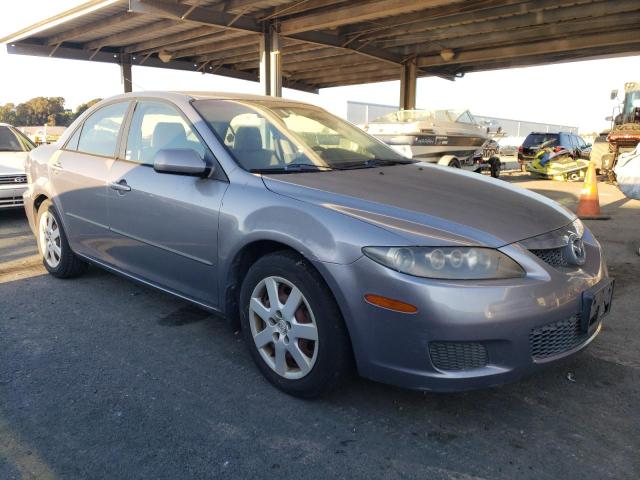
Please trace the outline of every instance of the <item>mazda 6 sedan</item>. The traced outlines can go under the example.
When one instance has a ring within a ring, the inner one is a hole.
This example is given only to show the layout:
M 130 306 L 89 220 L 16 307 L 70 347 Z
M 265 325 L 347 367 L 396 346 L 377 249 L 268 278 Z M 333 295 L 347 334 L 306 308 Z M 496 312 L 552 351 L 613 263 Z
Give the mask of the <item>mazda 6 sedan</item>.
M 585 348 L 601 330 L 602 318 L 610 309 L 613 290 L 598 242 L 572 212 L 541 196 L 488 177 L 410 161 L 363 131 L 317 107 L 276 98 L 227 94 L 148 92 L 113 97 L 92 107 L 71 125 L 57 143 L 32 150 L 26 163 L 29 185 L 23 199 L 46 269 L 57 278 L 75 277 L 90 263 L 162 290 L 226 316 L 232 324 L 240 326 L 254 362 L 268 380 L 287 393 L 311 398 L 330 390 L 354 370 L 364 377 L 413 389 L 451 391 L 486 387 L 513 381 Z

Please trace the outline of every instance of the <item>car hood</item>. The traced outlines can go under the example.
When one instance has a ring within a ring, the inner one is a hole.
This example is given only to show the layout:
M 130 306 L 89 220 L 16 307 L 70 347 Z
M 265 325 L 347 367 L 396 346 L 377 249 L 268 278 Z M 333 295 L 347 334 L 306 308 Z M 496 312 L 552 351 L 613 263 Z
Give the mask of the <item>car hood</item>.
M 560 205 L 540 195 L 492 178 L 451 168 L 424 164 L 412 164 L 354 170 L 271 175 L 262 176 L 266 187 L 274 192 L 341 212 L 398 234 L 412 245 L 482 245 L 496 248 L 563 227 L 575 219 L 575 215 Z
M 24 164 L 28 154 L 28 152 L 0 152 L 0 175 L 24 174 L 25 172 Z

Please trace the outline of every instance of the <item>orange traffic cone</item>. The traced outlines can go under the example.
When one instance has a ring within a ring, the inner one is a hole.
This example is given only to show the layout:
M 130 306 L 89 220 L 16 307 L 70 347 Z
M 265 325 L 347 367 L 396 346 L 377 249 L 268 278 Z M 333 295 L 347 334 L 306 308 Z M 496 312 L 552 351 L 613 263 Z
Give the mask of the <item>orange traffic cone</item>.
M 583 187 L 581 191 L 578 207 L 576 212 L 579 218 L 584 219 L 603 220 L 608 219 L 611 217 L 601 214 L 597 185 L 597 180 L 594 163 L 589 162 L 588 170 L 585 179 Z

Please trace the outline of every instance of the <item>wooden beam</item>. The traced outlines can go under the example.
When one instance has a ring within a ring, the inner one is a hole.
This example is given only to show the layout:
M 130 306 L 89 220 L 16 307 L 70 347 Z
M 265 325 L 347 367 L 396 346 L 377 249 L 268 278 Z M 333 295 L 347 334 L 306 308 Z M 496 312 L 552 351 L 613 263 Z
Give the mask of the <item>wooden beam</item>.
M 357 65 L 352 68 L 346 69 L 340 66 L 313 71 L 309 71 L 292 74 L 292 78 L 303 80 L 307 80 L 311 83 L 319 83 L 315 80 L 326 78 L 341 77 L 345 75 L 369 74 L 371 72 L 381 72 L 390 71 L 394 72 L 396 80 L 400 78 L 399 72 L 397 67 L 390 67 L 387 65 L 383 65 L 372 63 L 366 63 L 368 64 Z
M 332 75 L 319 75 L 313 78 L 304 79 L 305 83 L 309 83 L 320 86 L 329 84 L 334 85 L 341 85 L 345 83 L 362 84 L 382 81 L 399 80 L 398 69 L 391 67 L 391 70 L 377 70 L 366 72 L 343 73 Z M 298 78 L 294 75 L 291 79 L 299 80 Z
M 78 47 L 66 47 L 62 46 L 56 50 L 53 56 L 57 58 L 80 60 L 88 60 L 90 56 L 94 55 L 93 61 L 116 64 L 121 61 L 121 55 L 112 52 L 100 51 L 94 53 Z M 7 53 L 12 54 L 27 55 L 49 57 L 51 47 L 37 43 L 32 43 L 28 41 L 21 41 L 7 45 Z M 191 61 L 173 60 L 165 63 L 155 56 L 150 56 L 143 65 L 151 67 L 197 72 L 199 67 Z M 232 68 L 222 67 L 217 67 L 215 71 L 207 69 L 202 72 L 251 81 L 258 81 L 257 73 L 236 70 Z M 313 93 L 317 93 L 317 87 L 300 81 L 285 79 L 283 83 L 285 87 L 307 91 Z
M 496 32 L 515 35 L 522 29 L 537 26 L 547 26 L 551 24 L 557 24 L 562 27 L 570 28 L 574 24 L 581 21 L 592 21 L 615 14 L 624 13 L 630 13 L 640 11 L 640 3 L 636 0 L 617 0 L 613 2 L 604 2 L 581 6 L 580 8 L 559 8 L 498 19 L 491 21 L 478 22 L 441 29 L 429 30 L 422 33 L 413 33 L 373 42 L 377 46 L 381 48 L 392 48 L 400 46 L 417 44 L 430 41 L 449 40 L 460 37 L 477 36 L 478 42 L 483 42 L 485 34 Z
M 323 32 L 304 32 L 294 35 L 281 35 L 282 38 L 287 37 L 305 42 L 356 51 L 360 54 L 395 65 L 401 65 L 403 59 L 392 52 L 376 49 L 362 42 L 354 41 L 347 46 L 347 41 L 346 37 Z M 237 16 L 230 13 L 217 11 L 210 8 L 196 7 L 184 21 L 213 26 L 219 26 L 236 30 L 257 33 L 261 33 L 263 29 L 261 22 L 257 19 L 248 15 Z M 165 0 L 129 0 L 131 10 L 136 12 L 159 16 L 172 19 L 181 19 L 181 15 L 188 9 L 185 5 L 171 3 Z M 442 2 L 447 0 L 428 0 L 434 2 Z M 426 1 L 422 0 L 418 3 Z
M 177 50 L 173 52 L 174 57 L 177 58 L 203 55 L 211 53 L 220 52 L 230 49 L 253 45 L 257 52 L 257 46 L 259 39 L 259 35 L 251 34 L 249 35 L 244 35 L 240 37 L 222 41 L 215 41 L 209 44 L 199 46 L 191 48 Z
M 452 60 L 446 61 L 439 55 L 420 57 L 417 62 L 420 67 L 440 67 L 450 65 L 468 63 L 479 63 L 535 55 L 543 55 L 606 46 L 621 45 L 640 42 L 640 28 L 631 30 L 615 31 L 548 41 L 544 40 L 525 44 L 458 52 Z
M 447 28 L 455 26 L 500 19 L 506 19 L 512 16 L 516 16 L 539 12 L 546 9 L 591 3 L 595 0 L 533 0 L 529 1 L 517 0 L 483 0 L 476 2 L 468 2 L 461 5 L 457 4 L 431 9 L 421 16 L 411 15 L 405 15 L 381 19 L 372 24 L 359 24 L 345 28 L 343 33 L 349 37 L 355 36 L 367 40 L 398 36 L 440 28 Z
M 574 21 L 536 26 L 504 31 L 496 31 L 479 36 L 473 35 L 442 40 L 427 41 L 402 48 L 403 54 L 423 56 L 429 54 L 438 54 L 444 48 L 454 49 L 475 48 L 483 48 L 535 41 L 542 39 L 548 40 L 585 34 L 593 34 L 599 32 L 607 32 L 613 29 L 622 29 L 640 25 L 640 11 Z
M 309 31 L 330 29 L 346 25 L 409 12 L 414 12 L 447 4 L 452 3 L 452 0 L 368 0 L 364 1 L 352 2 L 345 6 L 327 9 L 323 11 L 284 20 L 280 24 L 280 30 L 283 35 L 290 35 Z M 453 0 L 455 2 L 459 2 L 463 0 Z
M 303 60 L 298 60 L 298 56 L 308 60 L 317 60 L 322 58 L 335 56 L 337 50 L 333 49 L 327 49 L 310 44 L 301 44 L 283 48 L 282 52 L 283 60 L 283 67 L 289 64 L 290 61 L 300 62 Z M 250 59 L 245 62 L 237 63 L 234 65 L 241 70 L 255 67 L 255 59 Z M 322 55 L 326 51 L 331 51 L 332 53 Z M 364 57 L 357 56 L 361 61 Z M 369 61 L 367 58 L 365 61 Z
M 364 77 L 356 77 L 348 79 L 343 79 L 339 82 L 328 81 L 324 81 L 321 83 L 314 84 L 320 89 L 327 88 L 339 87 L 353 85 L 360 85 L 374 83 L 393 81 L 397 80 L 397 71 L 395 76 L 391 74 L 376 78 L 377 77 L 362 78 Z
M 640 50 L 640 42 L 629 44 L 591 48 L 579 51 L 565 52 L 549 55 L 535 55 L 484 62 L 480 64 L 473 64 L 451 65 L 442 69 L 432 70 L 435 73 L 444 75 L 448 74 L 452 75 L 472 72 L 545 65 L 552 64 L 577 62 L 586 60 L 603 59 L 636 55 Z
M 106 46 L 117 46 L 124 45 L 139 38 L 144 35 L 156 31 L 163 31 L 176 25 L 176 22 L 172 20 L 162 20 L 148 25 L 142 31 L 140 28 L 136 28 L 97 39 L 84 44 L 83 47 L 87 49 L 93 49 Z
M 216 33 L 194 38 L 192 39 L 174 43 L 170 42 L 163 44 L 161 48 L 156 48 L 140 51 L 141 54 L 150 52 L 155 53 L 161 50 L 174 51 L 186 49 L 231 39 L 244 34 L 237 32 L 231 32 L 222 30 Z
M 270 12 L 260 16 L 261 20 L 267 20 L 276 18 L 281 19 L 290 16 L 302 13 L 306 13 L 316 9 L 323 8 L 350 1 L 351 0 L 298 0 L 293 2 L 274 7 Z
M 296 72 L 317 71 L 317 69 L 341 68 L 346 67 L 367 64 L 371 64 L 371 61 L 362 57 L 350 53 L 325 58 L 321 58 L 316 60 L 296 61 L 296 57 L 294 56 L 289 60 L 285 57 L 283 64 L 283 69 L 289 72 Z
M 192 59 L 197 63 L 208 61 L 215 61 L 217 60 L 222 61 L 226 64 L 234 63 L 238 61 L 242 62 L 254 59 L 259 57 L 259 46 L 257 42 L 256 44 L 222 51 L 212 52 Z
M 124 52 L 131 53 L 138 53 L 156 49 L 169 45 L 209 35 L 223 31 L 224 30 L 218 27 L 201 26 L 203 27 L 192 28 L 186 31 L 168 35 L 166 35 L 145 41 L 136 43 L 126 47 Z
M 70 41 L 90 33 L 94 34 L 107 29 L 120 26 L 136 18 L 141 18 L 138 14 L 131 12 L 125 12 L 106 19 L 102 19 L 91 23 L 64 31 L 61 33 L 50 37 L 45 40 L 48 45 L 55 45 L 64 42 Z

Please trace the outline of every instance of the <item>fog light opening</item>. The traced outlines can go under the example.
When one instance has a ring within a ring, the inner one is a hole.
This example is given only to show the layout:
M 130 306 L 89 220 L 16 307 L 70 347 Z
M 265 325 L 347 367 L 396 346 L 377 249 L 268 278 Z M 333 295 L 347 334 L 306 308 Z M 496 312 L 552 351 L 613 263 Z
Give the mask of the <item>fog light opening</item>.
M 382 296 L 373 294 L 367 294 L 363 297 L 367 302 L 373 305 L 390 310 L 402 313 L 412 314 L 417 312 L 418 310 L 416 306 L 397 300 Z

